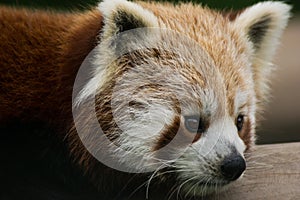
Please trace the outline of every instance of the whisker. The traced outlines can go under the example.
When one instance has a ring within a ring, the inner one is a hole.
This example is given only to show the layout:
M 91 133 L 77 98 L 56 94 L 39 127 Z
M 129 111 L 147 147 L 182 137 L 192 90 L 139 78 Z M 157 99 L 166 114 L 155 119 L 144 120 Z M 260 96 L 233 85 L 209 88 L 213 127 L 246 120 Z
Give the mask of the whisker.
M 193 184 L 192 186 L 187 192 L 184 197 L 187 198 L 189 193 L 190 193 L 195 186 L 197 184 Z
M 168 193 L 167 197 L 168 195 L 168 200 L 170 200 L 172 196 L 175 192 L 177 188 L 177 184 L 175 182 L 174 184 Z
M 177 199 L 179 199 L 179 196 L 181 188 L 187 183 L 191 181 L 196 179 L 196 177 L 193 177 L 183 182 L 179 187 L 177 193 Z
M 146 199 L 150 198 L 149 197 L 149 189 L 151 181 L 157 172 L 161 169 L 163 168 L 160 168 L 164 165 L 161 165 L 161 166 L 157 168 L 157 171 L 156 169 L 150 177 L 147 184 L 146 193 Z

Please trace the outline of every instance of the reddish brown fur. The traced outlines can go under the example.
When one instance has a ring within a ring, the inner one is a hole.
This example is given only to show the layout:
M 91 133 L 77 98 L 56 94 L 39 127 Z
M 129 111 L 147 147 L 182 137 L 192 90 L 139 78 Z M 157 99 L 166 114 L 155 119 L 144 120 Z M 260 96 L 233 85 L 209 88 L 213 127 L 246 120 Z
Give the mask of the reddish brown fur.
M 252 141 L 251 134 L 250 134 L 251 132 L 254 128 L 252 124 L 249 119 L 246 119 L 245 123 L 244 121 L 244 126 L 242 130 L 239 133 L 240 138 L 244 141 L 247 145 L 246 147 L 248 151 L 252 146 L 249 145 Z
M 59 14 L 50 12 L 8 8 L 4 7 L 0 9 L 0 27 L 1 31 L 0 38 L 0 103 L 0 125 L 7 123 L 16 119 L 21 119 L 25 122 L 37 120 L 51 125 L 58 132 L 58 137 L 65 138 L 73 123 L 72 112 L 72 97 L 73 83 L 80 65 L 91 50 L 95 47 L 102 24 L 102 17 L 99 11 L 95 10 L 80 14 L 71 14 L 73 13 Z M 92 157 L 84 147 L 75 131 L 70 131 L 72 140 L 68 140 L 71 152 L 76 151 L 73 155 L 80 152 L 82 160 L 77 161 L 84 170 L 94 169 L 94 164 L 98 162 Z
M 1 67 L 0 68 L 0 74 L 1 94 L 0 99 L 1 121 L 4 119 L 16 118 L 29 119 L 36 118 L 40 119 L 45 117 L 49 120 L 49 115 L 53 116 L 53 110 L 49 113 L 49 108 L 57 109 L 56 104 L 56 95 L 50 95 L 58 88 L 58 58 L 61 58 L 60 48 L 64 40 L 62 36 L 67 30 L 73 19 L 72 15 L 64 14 L 55 14 L 40 12 L 32 12 L 25 10 L 20 10 L 4 8 L 0 8 L 0 23 L 1 33 L 0 38 L 1 42 L 0 47 L 1 51 L 0 58 Z
M 1 90 L 0 101 L 0 108 L 1 112 L 0 119 L 0 123 L 17 118 L 27 121 L 34 120 L 41 120 L 47 122 L 55 122 L 55 127 L 66 126 L 63 122 L 71 120 L 71 101 L 72 87 L 75 76 L 80 64 L 86 56 L 93 48 L 96 42 L 98 31 L 101 27 L 101 16 L 99 12 L 94 11 L 84 14 L 77 15 L 69 13 L 61 14 L 48 12 L 9 8 L 4 7 L 0 9 L 0 27 L 1 31 L 0 38 L 0 65 L 0 86 Z

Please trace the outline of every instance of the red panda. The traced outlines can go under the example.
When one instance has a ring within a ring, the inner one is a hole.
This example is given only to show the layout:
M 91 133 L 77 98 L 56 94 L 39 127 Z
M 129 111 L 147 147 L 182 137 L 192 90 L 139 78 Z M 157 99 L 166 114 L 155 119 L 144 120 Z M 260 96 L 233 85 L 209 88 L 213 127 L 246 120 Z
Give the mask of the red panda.
M 128 2 L 124 0 L 105 0 L 95 9 L 81 13 L 59 13 L 0 7 L 0 89 L 0 124 L 4 125 L 17 120 L 25 124 L 35 121 L 45 123 L 55 131 L 52 137 L 64 142 L 70 156 L 100 192 L 113 195 L 111 191 L 126 190 L 134 193 L 146 184 L 148 196 L 150 182 L 155 179 L 155 186 L 160 189 L 165 188 L 171 191 L 168 195 L 180 194 L 202 196 L 224 187 L 239 178 L 244 173 L 246 166 L 244 152 L 254 146 L 256 117 L 267 97 L 269 75 L 272 70 L 271 60 L 278 43 L 279 38 L 288 21 L 290 6 L 277 2 L 269 2 L 259 3 L 242 11 L 236 15 L 224 15 L 220 12 L 189 3 L 176 5 L 164 3 L 142 2 Z M 81 68 L 84 64 L 88 71 L 82 74 Z M 96 121 L 101 130 L 94 126 Z

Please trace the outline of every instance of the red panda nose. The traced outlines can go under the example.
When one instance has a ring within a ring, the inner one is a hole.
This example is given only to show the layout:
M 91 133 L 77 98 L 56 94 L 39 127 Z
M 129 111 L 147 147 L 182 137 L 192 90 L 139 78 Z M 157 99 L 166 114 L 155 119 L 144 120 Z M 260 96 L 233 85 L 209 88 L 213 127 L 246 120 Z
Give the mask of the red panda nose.
M 229 156 L 224 159 L 221 165 L 221 172 L 224 177 L 229 181 L 233 181 L 239 178 L 246 168 L 246 163 L 244 159 L 241 155 L 235 153 Z

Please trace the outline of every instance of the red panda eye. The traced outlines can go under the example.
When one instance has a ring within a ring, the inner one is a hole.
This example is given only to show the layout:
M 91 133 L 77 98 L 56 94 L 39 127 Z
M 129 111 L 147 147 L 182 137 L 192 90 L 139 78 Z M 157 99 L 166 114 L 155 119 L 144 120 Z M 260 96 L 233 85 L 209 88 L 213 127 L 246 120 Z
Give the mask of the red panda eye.
M 236 122 L 236 124 L 238 131 L 241 131 L 243 127 L 244 123 L 244 115 L 241 115 L 241 114 L 237 117 Z
M 186 116 L 185 119 L 185 127 L 189 132 L 194 133 L 199 133 L 203 132 L 203 128 L 201 124 L 202 124 L 199 116 Z

